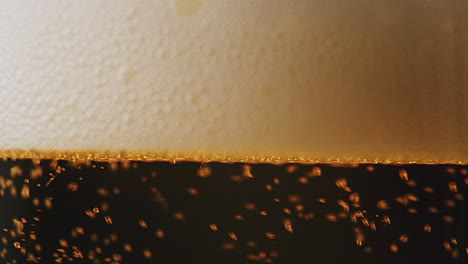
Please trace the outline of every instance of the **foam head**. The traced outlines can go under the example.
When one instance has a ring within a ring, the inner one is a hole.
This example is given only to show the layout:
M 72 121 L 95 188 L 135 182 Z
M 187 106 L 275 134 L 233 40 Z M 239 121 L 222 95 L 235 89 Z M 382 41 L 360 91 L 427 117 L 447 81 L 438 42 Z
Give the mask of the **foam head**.
M 58 151 L 71 153 L 94 152 L 121 154 L 140 153 L 154 157 L 171 157 L 191 159 L 313 161 L 468 162 L 467 43 L 466 1 L 385 1 L 381 0 L 337 1 L 282 0 L 239 1 L 218 0 L 132 1 L 31 1 L 3 1 L 0 10 L 0 149 L 4 151 Z

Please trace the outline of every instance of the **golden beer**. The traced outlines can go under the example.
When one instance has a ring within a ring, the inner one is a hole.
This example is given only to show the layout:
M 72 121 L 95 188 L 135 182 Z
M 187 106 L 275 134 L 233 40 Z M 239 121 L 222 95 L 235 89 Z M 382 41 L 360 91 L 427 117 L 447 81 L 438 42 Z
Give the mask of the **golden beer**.
M 410 1 L 362 0 L 347 2 L 335 0 L 260 1 L 194 0 L 153 1 L 7 1 L 0 2 L 0 158 L 0 246 L 0 263 L 311 263 L 383 263 L 462 263 L 467 259 L 465 222 L 468 149 L 467 80 L 468 4 L 461 0 Z

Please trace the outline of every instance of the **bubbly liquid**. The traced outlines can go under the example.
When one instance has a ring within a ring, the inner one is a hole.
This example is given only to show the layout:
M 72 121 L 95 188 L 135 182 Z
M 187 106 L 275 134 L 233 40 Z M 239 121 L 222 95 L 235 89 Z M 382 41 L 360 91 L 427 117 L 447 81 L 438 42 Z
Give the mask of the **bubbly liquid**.
M 468 165 L 409 165 L 357 164 L 353 165 L 240 163 L 158 162 L 124 161 L 115 162 L 51 160 L 45 159 L 6 159 L 0 163 L 0 263 L 291 263 L 464 263 L 468 253 L 466 246 L 466 196 L 468 180 Z
M 466 93 L 466 1 L 372 1 L 279 1 L 184 0 L 166 1 L 82 1 L 6 1 L 0 5 L 0 150 L 0 254 L 0 263 L 263 263 L 437 263 L 464 262 L 467 254 L 465 237 L 468 136 Z

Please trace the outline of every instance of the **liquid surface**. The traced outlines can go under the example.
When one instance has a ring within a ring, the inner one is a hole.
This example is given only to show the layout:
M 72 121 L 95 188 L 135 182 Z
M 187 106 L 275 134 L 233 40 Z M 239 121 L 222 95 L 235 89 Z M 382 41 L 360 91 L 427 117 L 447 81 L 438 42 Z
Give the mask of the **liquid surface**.
M 267 154 L 255 152 L 247 153 L 225 153 L 221 154 L 217 153 L 198 152 L 188 153 L 166 152 L 165 153 L 151 152 L 113 151 L 42 151 L 4 150 L 0 150 L 0 159 L 6 160 L 9 159 L 39 159 L 68 160 L 74 162 L 85 162 L 91 160 L 105 162 L 119 162 L 142 161 L 146 162 L 165 161 L 173 163 L 186 162 L 197 162 L 201 163 L 212 162 L 232 163 L 241 162 L 253 164 L 261 163 L 278 164 L 294 163 L 307 164 L 328 164 L 334 166 L 356 166 L 367 163 L 399 165 L 408 164 L 442 164 L 440 160 L 425 159 L 419 158 L 410 160 L 406 159 L 385 159 L 373 158 L 373 159 L 350 157 L 334 156 L 329 156 L 317 158 L 321 156 L 297 155 L 288 155 L 283 153 L 271 154 Z M 448 164 L 467 165 L 463 161 L 457 160 L 448 160 L 443 164 Z
M 144 153 L 160 157 L 170 153 L 177 158 L 194 160 L 211 155 L 216 160 L 280 159 L 284 161 L 317 161 L 455 163 L 468 163 L 467 73 L 467 2 L 462 0 L 408 1 L 361 0 L 357 1 L 283 1 L 279 0 L 241 1 L 187 0 L 167 1 L 33 1 L 3 1 L 0 15 L 0 150 L 73 152 Z

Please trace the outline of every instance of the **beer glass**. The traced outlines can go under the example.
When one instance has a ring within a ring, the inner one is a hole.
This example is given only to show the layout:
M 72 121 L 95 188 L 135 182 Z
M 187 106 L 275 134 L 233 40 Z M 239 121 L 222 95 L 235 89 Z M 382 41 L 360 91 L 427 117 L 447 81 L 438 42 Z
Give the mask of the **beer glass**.
M 461 0 L 355 0 L 276 0 L 240 1 L 216 0 L 18 1 L 0 0 L 0 161 L 0 263 L 227 263 L 464 263 L 467 258 L 466 203 L 468 151 L 468 49 L 468 2 Z

